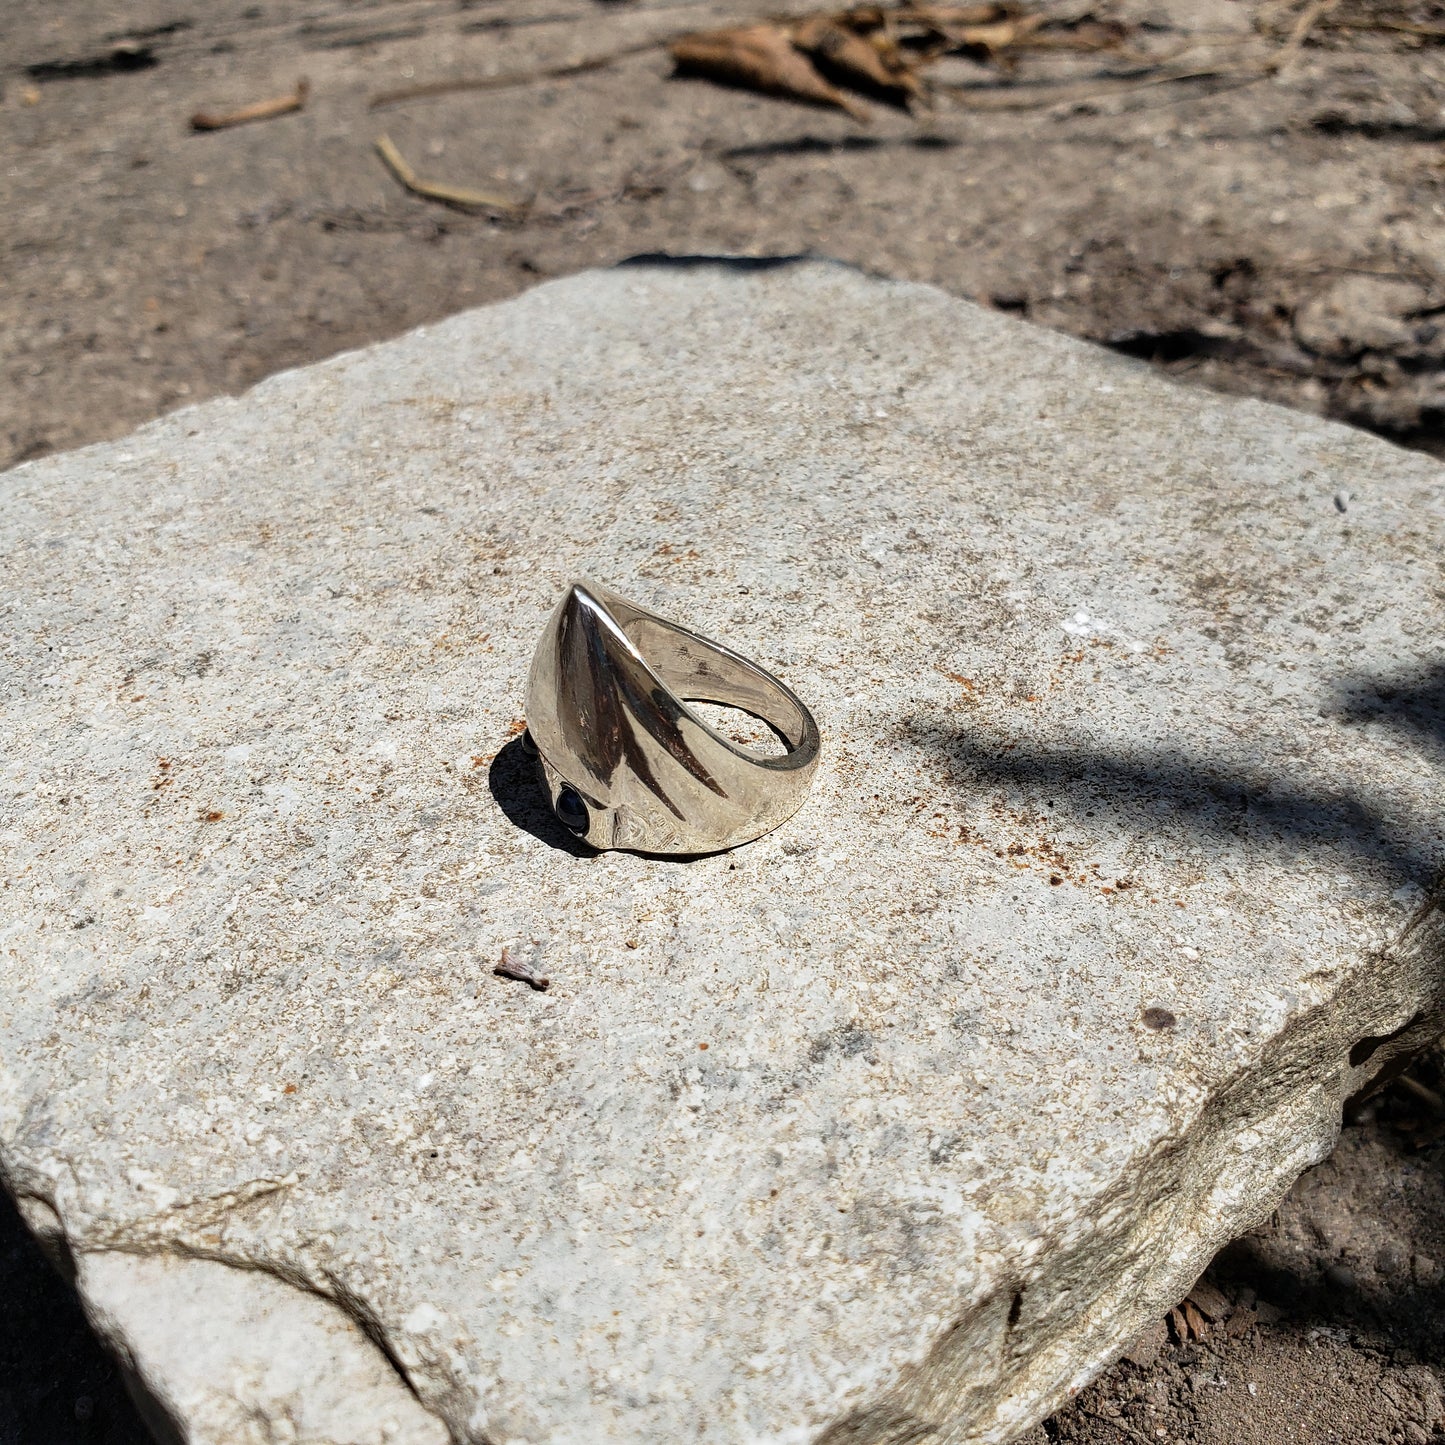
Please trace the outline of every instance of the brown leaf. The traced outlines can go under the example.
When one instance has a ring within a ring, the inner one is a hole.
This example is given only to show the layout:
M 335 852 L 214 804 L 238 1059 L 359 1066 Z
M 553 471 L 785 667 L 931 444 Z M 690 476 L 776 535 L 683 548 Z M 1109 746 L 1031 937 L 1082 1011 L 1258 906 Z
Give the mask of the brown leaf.
M 1118 21 L 1089 18 L 1059 32 L 1059 41 L 1067 47 L 1086 51 L 1115 49 L 1125 44 L 1131 33 L 1129 27 Z M 1039 43 L 1044 43 L 1044 37 L 1039 37 Z
M 793 44 L 808 55 L 821 73 L 839 82 L 867 92 L 874 92 L 895 102 L 920 95 L 920 87 L 910 63 L 901 53 L 892 38 L 883 33 L 866 37 L 838 23 L 834 17 L 814 16 L 802 20 L 792 31 Z
M 1035 50 L 1055 50 L 1081 52 L 1096 52 L 1122 49 L 1130 36 L 1130 30 L 1122 23 L 1088 18 L 1074 23 L 1031 28 L 1027 33 L 1020 35 L 1014 43 Z
M 1195 1340 L 1203 1339 L 1208 1331 L 1208 1325 L 1203 1315 L 1190 1299 L 1186 1299 L 1179 1308 L 1183 1315 L 1191 1338 Z
M 775 24 L 758 24 L 695 34 L 678 39 L 669 48 L 679 73 L 687 73 L 802 102 L 841 109 L 860 121 L 868 120 L 868 109 L 826 80 L 804 53 L 794 45 L 788 32 Z
M 1203 1315 L 1208 1321 L 1218 1322 L 1230 1315 L 1231 1307 L 1229 1300 L 1217 1287 L 1205 1280 L 1199 1280 L 1191 1290 L 1188 1299 Z
M 1188 1326 L 1185 1317 L 1179 1307 L 1169 1309 L 1167 1317 L 1171 1333 L 1177 1343 L 1184 1344 L 1188 1342 Z

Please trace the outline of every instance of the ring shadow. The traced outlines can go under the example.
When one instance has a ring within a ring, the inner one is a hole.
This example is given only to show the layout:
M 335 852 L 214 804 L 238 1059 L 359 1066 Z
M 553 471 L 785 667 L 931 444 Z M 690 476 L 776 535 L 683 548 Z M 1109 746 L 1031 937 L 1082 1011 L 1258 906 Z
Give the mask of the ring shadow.
M 578 858 L 594 858 L 598 851 L 571 833 L 557 818 L 541 780 L 539 763 L 517 736 L 505 744 L 493 759 L 488 772 L 488 786 L 501 811 L 513 825 L 537 838 L 548 846 Z
M 527 750 L 521 736 L 508 741 L 494 758 L 488 771 L 488 786 L 501 811 L 513 825 L 527 832 L 549 846 L 577 858 L 591 859 L 599 856 L 600 850 L 581 840 L 561 824 L 554 811 L 541 780 L 539 762 Z M 689 864 L 713 855 L 707 849 L 692 853 L 661 853 L 640 849 L 630 849 L 635 855 L 674 864 Z

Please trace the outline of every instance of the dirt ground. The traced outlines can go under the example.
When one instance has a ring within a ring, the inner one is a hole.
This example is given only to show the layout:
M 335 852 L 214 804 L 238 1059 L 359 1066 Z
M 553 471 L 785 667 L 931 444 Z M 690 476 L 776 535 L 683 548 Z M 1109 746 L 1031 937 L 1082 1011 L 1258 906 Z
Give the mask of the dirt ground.
M 660 41 L 685 31 L 808 6 L 800 0 L 751 7 L 719 0 L 190 0 L 11 0 L 0 7 L 0 466 L 119 434 L 163 412 L 573 271 L 644 252 L 832 255 L 885 275 L 916 279 L 1157 362 L 1188 380 L 1331 414 L 1445 456 L 1445 0 L 1051 0 L 1051 14 L 1116 23 L 1122 42 L 1106 54 L 1065 50 L 949 59 L 935 73 L 950 88 L 913 115 L 874 104 L 870 121 L 671 75 Z M 1336 1156 L 1306 1177 L 1267 1226 L 1224 1253 L 1190 1309 L 1029 1438 L 1065 1442 L 1445 1442 L 1445 1146 L 1437 1135 L 1439 1070 L 1431 1061 L 1349 1119 Z M 0 1443 L 141 1440 L 115 1371 L 0 1195 Z M 520 207 L 458 211 L 406 193 L 372 149 L 383 131 L 423 175 L 496 193 Z M 607 54 L 618 59 L 585 73 L 367 108 L 375 94 L 444 78 L 518 75 Z M 311 87 L 303 112 L 233 129 L 193 134 L 188 117 L 287 92 L 305 75 Z

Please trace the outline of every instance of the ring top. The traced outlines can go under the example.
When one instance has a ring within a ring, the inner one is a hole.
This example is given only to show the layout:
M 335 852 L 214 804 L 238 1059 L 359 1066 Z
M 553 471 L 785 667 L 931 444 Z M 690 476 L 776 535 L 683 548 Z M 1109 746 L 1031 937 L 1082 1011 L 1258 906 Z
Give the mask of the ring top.
M 820 736 L 813 715 L 797 696 L 775 677 L 739 653 L 659 616 L 593 582 L 574 582 L 552 613 L 535 654 L 527 687 L 526 719 L 554 809 L 566 827 L 596 847 L 667 853 L 703 853 L 737 846 L 772 830 L 799 808 L 806 794 L 819 758 Z M 767 722 L 789 745 L 784 755 L 766 755 L 728 740 L 686 705 L 690 700 L 735 707 Z

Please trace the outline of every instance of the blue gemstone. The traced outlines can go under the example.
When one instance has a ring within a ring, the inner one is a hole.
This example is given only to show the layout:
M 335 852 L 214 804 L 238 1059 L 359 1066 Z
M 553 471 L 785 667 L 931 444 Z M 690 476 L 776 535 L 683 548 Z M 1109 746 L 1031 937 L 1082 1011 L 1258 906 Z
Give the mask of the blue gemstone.
M 570 787 L 563 787 L 558 793 L 555 805 L 555 811 L 559 820 L 569 831 L 579 835 L 585 834 L 589 826 L 589 815 L 586 803 L 578 793 Z

